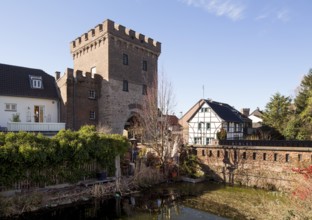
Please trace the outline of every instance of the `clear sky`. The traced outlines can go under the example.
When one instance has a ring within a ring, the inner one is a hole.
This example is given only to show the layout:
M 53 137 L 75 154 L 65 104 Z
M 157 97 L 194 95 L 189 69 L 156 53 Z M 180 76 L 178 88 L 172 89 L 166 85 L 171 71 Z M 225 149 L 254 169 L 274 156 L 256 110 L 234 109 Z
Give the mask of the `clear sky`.
M 70 42 L 105 20 L 110 19 L 122 25 L 141 33 L 162 43 L 162 52 L 159 59 L 159 73 L 163 72 L 173 85 L 176 105 L 174 111 L 178 118 L 203 97 L 230 104 L 237 109 L 246 108 L 253 110 L 258 107 L 262 110 L 275 92 L 279 92 L 283 95 L 293 97 L 296 89 L 299 85 L 303 76 L 312 68 L 312 0 L 148 0 L 44 0 L 1 0 L 0 25 L 1 29 L 0 40 L 1 44 L 0 63 L 41 69 L 52 75 L 57 71 L 64 72 L 67 67 L 72 68 L 73 64 L 69 49 Z

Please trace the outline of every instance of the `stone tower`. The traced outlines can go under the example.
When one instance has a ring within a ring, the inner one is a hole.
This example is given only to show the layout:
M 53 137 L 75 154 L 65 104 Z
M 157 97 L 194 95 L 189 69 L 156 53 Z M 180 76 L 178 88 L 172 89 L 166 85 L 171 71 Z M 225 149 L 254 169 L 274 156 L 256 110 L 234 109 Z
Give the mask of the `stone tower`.
M 113 133 L 122 133 L 127 121 L 136 114 L 140 114 L 140 108 L 143 98 L 150 86 L 157 86 L 157 66 L 158 60 L 161 50 L 161 44 L 152 39 L 116 23 L 110 20 L 107 20 L 71 42 L 71 52 L 74 63 L 74 72 L 90 72 L 92 76 L 99 75 L 101 78 L 101 86 L 96 87 L 99 91 L 96 97 L 97 105 L 97 110 L 96 121 L 99 125 L 111 128 Z M 81 108 L 81 111 L 85 106 L 82 105 L 75 109 Z

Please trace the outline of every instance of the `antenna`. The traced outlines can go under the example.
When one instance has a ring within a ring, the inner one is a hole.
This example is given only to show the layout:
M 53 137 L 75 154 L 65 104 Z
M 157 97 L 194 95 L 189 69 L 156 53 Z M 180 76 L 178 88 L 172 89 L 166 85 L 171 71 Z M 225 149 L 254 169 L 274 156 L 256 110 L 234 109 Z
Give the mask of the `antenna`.
M 203 100 L 205 97 L 205 90 L 204 85 L 202 86 L 203 92 Z

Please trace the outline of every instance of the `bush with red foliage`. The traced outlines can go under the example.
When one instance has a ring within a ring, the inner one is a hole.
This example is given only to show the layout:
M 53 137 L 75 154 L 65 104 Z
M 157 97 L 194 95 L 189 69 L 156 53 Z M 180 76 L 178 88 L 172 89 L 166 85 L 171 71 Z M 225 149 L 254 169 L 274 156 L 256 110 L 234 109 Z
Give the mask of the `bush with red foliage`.
M 298 185 L 294 192 L 293 191 L 293 195 L 301 199 L 302 200 L 312 200 L 312 165 L 309 166 L 304 168 L 294 168 L 291 170 L 299 174 L 301 178 L 298 178 Z

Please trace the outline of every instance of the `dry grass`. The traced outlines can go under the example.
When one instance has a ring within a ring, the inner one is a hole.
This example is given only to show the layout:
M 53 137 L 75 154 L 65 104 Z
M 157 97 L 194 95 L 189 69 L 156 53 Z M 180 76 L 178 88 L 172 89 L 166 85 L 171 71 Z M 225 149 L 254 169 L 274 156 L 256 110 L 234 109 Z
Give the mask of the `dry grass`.
M 272 219 L 276 220 L 283 219 L 312 219 L 312 213 L 311 204 L 307 204 L 303 205 L 301 201 L 296 200 L 292 195 L 285 194 L 278 192 L 271 192 L 246 188 L 230 187 L 226 187 L 215 191 L 212 191 L 196 198 L 187 199 L 185 202 L 193 207 L 221 215 L 240 220 L 247 219 L 267 220 Z
M 153 185 L 160 183 L 164 181 L 164 177 L 163 176 L 158 169 L 153 168 L 151 167 L 141 166 L 140 170 L 135 172 L 135 173 L 132 184 L 137 188 L 143 187 L 143 188 L 152 186 Z
M 39 193 L 34 193 L 30 195 L 20 195 L 12 197 L 1 197 L 0 200 L 0 217 L 3 216 L 8 216 L 22 214 L 20 213 L 27 212 L 37 210 L 41 205 L 43 201 L 43 195 Z

